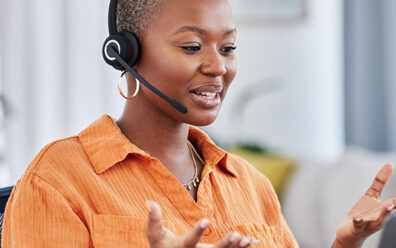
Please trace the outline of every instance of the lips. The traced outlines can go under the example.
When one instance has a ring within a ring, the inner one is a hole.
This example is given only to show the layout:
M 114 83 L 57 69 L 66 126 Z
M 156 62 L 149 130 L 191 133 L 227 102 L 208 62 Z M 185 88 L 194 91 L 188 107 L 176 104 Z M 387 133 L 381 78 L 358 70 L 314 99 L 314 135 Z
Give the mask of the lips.
M 223 90 L 223 86 L 221 85 L 205 85 L 195 88 L 190 91 L 190 95 L 193 101 L 200 106 L 208 109 L 216 107 L 221 103 L 220 94 Z

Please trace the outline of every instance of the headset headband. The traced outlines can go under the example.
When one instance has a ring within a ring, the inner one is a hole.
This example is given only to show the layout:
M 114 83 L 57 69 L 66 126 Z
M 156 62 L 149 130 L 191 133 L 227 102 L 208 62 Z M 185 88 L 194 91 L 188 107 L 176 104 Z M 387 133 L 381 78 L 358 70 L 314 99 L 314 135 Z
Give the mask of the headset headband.
M 117 16 L 117 8 L 118 0 L 111 0 L 110 2 L 108 20 L 109 34 L 111 35 L 118 34 L 117 25 L 116 14 Z

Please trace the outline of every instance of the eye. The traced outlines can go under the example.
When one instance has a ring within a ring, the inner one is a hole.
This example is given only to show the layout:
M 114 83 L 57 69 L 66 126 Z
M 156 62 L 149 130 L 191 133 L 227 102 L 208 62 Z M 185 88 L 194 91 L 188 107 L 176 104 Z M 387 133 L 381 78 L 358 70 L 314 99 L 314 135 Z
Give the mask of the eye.
M 199 45 L 196 45 L 192 46 L 181 46 L 181 50 L 182 49 L 187 52 L 191 54 L 195 54 L 201 50 L 201 46 Z
M 234 51 L 238 48 L 235 46 L 224 46 L 226 47 L 222 47 L 220 50 L 223 54 L 228 55 L 230 55 L 234 53 Z

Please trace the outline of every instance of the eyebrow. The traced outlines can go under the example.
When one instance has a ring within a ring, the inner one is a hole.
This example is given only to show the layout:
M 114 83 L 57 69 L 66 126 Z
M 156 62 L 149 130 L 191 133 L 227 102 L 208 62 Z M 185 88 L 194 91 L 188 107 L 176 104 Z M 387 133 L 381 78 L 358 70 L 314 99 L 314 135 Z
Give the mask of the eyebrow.
M 193 26 L 183 26 L 174 32 L 173 35 L 174 35 L 185 32 L 194 32 L 203 35 L 207 33 L 207 31 L 203 29 Z M 229 30 L 224 33 L 224 35 L 228 35 L 234 33 L 236 33 L 236 28 L 232 28 L 234 29 Z

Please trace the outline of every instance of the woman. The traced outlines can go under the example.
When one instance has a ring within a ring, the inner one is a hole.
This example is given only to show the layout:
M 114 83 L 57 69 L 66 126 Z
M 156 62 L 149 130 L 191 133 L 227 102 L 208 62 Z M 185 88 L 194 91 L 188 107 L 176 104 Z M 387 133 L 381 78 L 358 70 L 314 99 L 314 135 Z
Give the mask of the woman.
M 235 47 L 236 33 L 228 0 L 121 0 L 118 5 L 117 25 L 119 30 L 128 30 L 135 33 L 140 38 L 142 54 L 133 68 L 164 94 L 188 107 L 188 114 L 181 113 L 145 87 L 137 89 L 138 83 L 131 74 L 127 73 L 129 96 L 137 95 L 127 101 L 121 118 L 116 121 L 108 116 L 104 116 L 76 136 L 55 142 L 45 147 L 36 157 L 15 187 L 7 206 L 3 234 L 3 247 L 199 247 L 294 247 L 298 246 L 282 216 L 278 200 L 268 179 L 239 157 L 226 153 L 215 145 L 203 132 L 193 126 L 209 125 L 216 119 L 228 88 L 236 73 Z M 394 198 L 380 203 L 379 195 L 392 170 L 392 165 L 385 165 L 368 191 L 356 204 L 339 227 L 333 247 L 360 247 L 365 238 L 380 228 L 385 216 L 395 208 Z

